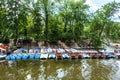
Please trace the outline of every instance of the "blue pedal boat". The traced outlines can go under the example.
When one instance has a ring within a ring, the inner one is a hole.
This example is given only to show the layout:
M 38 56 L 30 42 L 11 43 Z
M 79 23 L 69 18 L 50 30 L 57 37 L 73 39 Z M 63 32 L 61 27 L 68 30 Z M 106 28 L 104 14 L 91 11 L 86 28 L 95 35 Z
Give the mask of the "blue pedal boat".
M 48 58 L 51 59 L 55 59 L 56 57 L 57 56 L 53 53 L 49 53 Z
M 27 54 L 29 55 L 29 59 L 35 59 L 35 55 L 36 54 L 32 53 Z
M 69 59 L 70 57 L 68 54 L 64 53 L 62 53 L 63 60 L 64 59 Z
M 35 55 L 35 59 L 40 59 L 40 55 L 41 57 L 40 53 L 36 53 Z
M 28 54 L 22 54 L 22 60 L 26 60 L 30 57 L 29 56 Z

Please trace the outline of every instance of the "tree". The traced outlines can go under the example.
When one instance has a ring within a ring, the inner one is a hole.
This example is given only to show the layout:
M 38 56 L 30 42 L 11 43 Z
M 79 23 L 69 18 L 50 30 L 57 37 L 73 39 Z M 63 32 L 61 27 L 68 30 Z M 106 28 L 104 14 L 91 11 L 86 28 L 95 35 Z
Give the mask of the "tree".
M 104 37 L 105 39 L 104 35 L 106 35 L 105 32 L 105 27 L 110 26 L 109 30 L 110 29 L 112 29 L 112 26 L 108 25 L 111 23 L 110 17 L 113 16 L 114 12 L 115 14 L 118 8 L 119 8 L 120 4 L 115 2 L 110 2 L 112 3 L 109 3 L 105 5 L 99 10 L 96 11 L 94 18 L 91 22 L 91 26 L 90 24 L 91 28 L 90 33 L 91 39 L 90 37 L 93 46 L 98 49 L 99 45 L 100 47 L 103 42 Z
M 14 33 L 13 36 L 16 40 L 18 36 L 18 27 L 17 29 L 18 25 L 18 17 L 19 11 L 20 1 L 12 0 L 8 0 L 7 5 L 8 5 L 7 9 L 8 7 L 8 17 L 7 15 L 8 19 L 11 29 L 14 29 Z
M 61 6 L 59 9 L 60 12 L 59 13 L 63 20 L 64 26 L 64 30 L 63 34 L 62 38 L 63 36 L 63 41 L 69 41 L 73 40 L 79 43 L 82 39 L 82 36 L 84 32 L 83 33 L 85 25 L 88 21 L 88 17 L 87 10 L 89 7 L 89 6 L 85 4 L 85 0 L 78 0 L 77 2 L 72 0 L 65 0 L 65 1 L 63 0 L 63 2 L 61 1 L 60 0 Z
M 6 1 L 5 0 L 1 0 L 0 3 L 0 40 L 1 42 L 5 40 L 7 38 L 6 31 L 8 31 L 6 22 L 7 20 L 6 15 L 7 17 L 6 5 Z
M 31 29 L 32 31 L 31 32 L 35 34 L 33 35 L 36 41 L 37 41 L 41 40 L 39 39 L 42 38 L 42 31 L 43 27 L 42 22 L 42 17 L 40 11 L 40 2 L 41 1 L 37 0 L 37 2 L 33 2 L 33 9 L 31 10 L 33 22 L 33 27 Z

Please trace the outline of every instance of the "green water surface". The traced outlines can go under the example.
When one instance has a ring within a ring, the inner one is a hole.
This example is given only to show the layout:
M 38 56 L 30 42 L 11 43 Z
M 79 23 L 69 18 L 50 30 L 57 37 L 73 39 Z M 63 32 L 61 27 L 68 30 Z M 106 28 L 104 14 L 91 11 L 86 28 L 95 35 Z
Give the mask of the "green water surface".
M 103 60 L 97 59 L 83 59 L 79 60 L 35 60 L 17 61 L 9 61 L 9 63 L 8 65 L 2 64 L 0 64 L 0 80 L 120 80 L 120 60 L 114 59 Z

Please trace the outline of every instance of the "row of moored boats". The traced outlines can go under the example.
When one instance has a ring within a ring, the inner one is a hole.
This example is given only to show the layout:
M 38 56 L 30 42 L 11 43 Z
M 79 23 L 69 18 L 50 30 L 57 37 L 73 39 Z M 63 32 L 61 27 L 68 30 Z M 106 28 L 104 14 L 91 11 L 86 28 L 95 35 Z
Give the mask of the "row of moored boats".
M 105 52 L 100 52 L 93 50 L 85 50 L 69 49 L 64 49 L 60 48 L 56 49 L 49 48 L 39 49 L 40 48 L 29 49 L 29 50 L 25 48 L 20 48 L 22 49 L 18 49 L 14 51 L 14 52 L 9 55 L 8 55 L 4 58 L 7 60 L 24 60 L 33 59 L 31 60 L 36 59 L 103 59 L 116 58 L 120 58 L 120 54 L 119 53 L 111 52 L 107 52 L 103 51 Z

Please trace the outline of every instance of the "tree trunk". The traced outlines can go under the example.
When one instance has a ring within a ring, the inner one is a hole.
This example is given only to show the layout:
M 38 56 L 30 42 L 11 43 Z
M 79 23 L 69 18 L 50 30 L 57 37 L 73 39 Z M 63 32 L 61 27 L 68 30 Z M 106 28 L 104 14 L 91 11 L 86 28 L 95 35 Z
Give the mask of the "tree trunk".
M 48 12 L 48 0 L 46 0 L 46 2 L 44 4 L 45 18 L 45 45 L 47 45 L 48 37 L 48 15 L 49 17 Z

